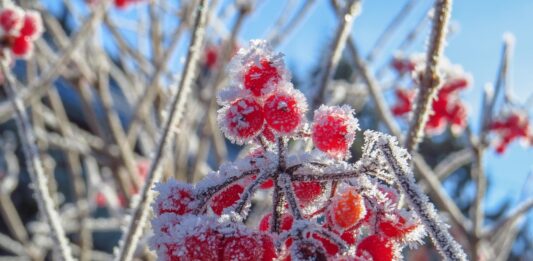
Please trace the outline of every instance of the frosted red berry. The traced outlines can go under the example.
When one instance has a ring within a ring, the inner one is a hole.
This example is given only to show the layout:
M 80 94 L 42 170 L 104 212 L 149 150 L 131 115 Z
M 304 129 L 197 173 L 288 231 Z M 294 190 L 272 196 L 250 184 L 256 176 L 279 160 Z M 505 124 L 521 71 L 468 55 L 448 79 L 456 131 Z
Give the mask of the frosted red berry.
M 302 123 L 304 115 L 307 109 L 303 95 L 298 90 L 292 90 L 288 91 L 282 91 L 276 92 L 267 98 L 264 105 L 264 110 L 266 122 L 271 129 L 280 134 L 289 134 L 298 128 Z
M 187 185 L 179 184 L 176 182 L 172 182 L 164 185 L 160 185 L 159 190 L 160 192 L 156 200 L 156 206 L 155 210 L 158 215 L 161 215 L 165 213 L 173 213 L 177 215 L 183 215 L 190 212 L 194 209 L 194 205 L 195 197 L 192 190 L 192 187 Z
M 341 229 L 347 229 L 355 225 L 364 218 L 366 214 L 366 210 L 363 198 L 355 190 L 352 189 L 345 191 L 333 199 L 329 209 L 328 215 L 335 226 Z
M 356 255 L 360 257 L 371 257 L 373 261 L 390 261 L 394 260 L 394 246 L 393 242 L 388 240 L 385 238 L 378 235 L 370 235 L 362 240 L 357 247 Z
M 219 124 L 221 125 L 222 129 L 229 138 L 239 142 L 253 137 L 260 133 L 263 127 L 264 121 L 264 114 L 262 106 L 256 101 L 250 98 L 239 98 L 219 111 Z
M 29 55 L 32 51 L 33 47 L 33 44 L 29 37 L 23 36 L 19 36 L 12 41 L 11 50 L 13 54 L 17 57 L 25 57 Z
M 304 206 L 309 204 L 316 200 L 319 196 L 321 196 L 324 190 L 322 183 L 311 181 L 309 182 L 293 182 L 294 193 L 300 204 Z
M 22 26 L 20 30 L 20 35 L 23 36 L 29 37 L 31 39 L 35 39 L 41 35 L 42 31 L 42 22 L 41 17 L 39 13 L 35 11 L 26 11 L 25 15 L 24 16 Z
M 22 24 L 23 14 L 24 16 L 24 11 L 18 7 L 16 6 L 8 6 L 0 11 L 0 28 L 3 30 L 4 34 L 11 35 L 17 32 Z
M 355 133 L 358 128 L 358 123 L 353 114 L 353 110 L 346 106 L 340 107 L 335 106 L 331 107 L 322 105 L 317 111 L 316 109 L 312 129 L 312 138 L 316 148 L 336 158 L 341 158 L 348 155 L 348 151 L 355 138 Z
M 215 214 L 220 215 L 223 213 L 224 209 L 230 207 L 238 200 L 239 200 L 241 195 L 244 190 L 243 186 L 239 184 L 233 184 L 213 197 L 211 201 L 211 208 Z
M 244 88 L 251 91 L 254 96 L 260 96 L 264 95 L 269 88 L 269 85 L 273 85 L 277 84 L 281 77 L 277 69 L 270 61 L 266 59 L 262 59 L 258 64 L 252 63 L 247 69 L 244 74 L 244 78 L 243 82 Z

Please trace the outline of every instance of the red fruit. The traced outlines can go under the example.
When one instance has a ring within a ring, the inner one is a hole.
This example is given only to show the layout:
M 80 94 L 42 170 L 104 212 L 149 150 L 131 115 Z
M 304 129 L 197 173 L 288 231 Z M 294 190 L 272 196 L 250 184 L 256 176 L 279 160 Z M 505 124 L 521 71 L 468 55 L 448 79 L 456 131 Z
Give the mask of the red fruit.
M 264 109 L 265 119 L 269 127 L 275 131 L 282 134 L 287 134 L 293 132 L 302 122 L 304 113 L 306 112 L 306 105 L 302 94 L 295 90 L 285 92 L 278 92 L 270 96 L 265 102 Z
M 198 234 L 187 236 L 183 241 L 185 250 L 182 256 L 180 254 L 180 258 L 184 258 L 181 260 L 188 260 L 207 261 L 218 260 L 220 250 L 222 246 L 222 241 L 221 236 L 216 232 L 212 230 L 208 230 Z
M 95 201 L 98 207 L 105 207 L 107 204 L 107 200 L 105 196 L 102 192 L 98 192 L 96 196 Z
M 14 39 L 11 44 L 11 49 L 13 54 L 17 57 L 24 57 L 28 56 L 31 52 L 33 48 L 33 44 L 29 38 L 25 36 L 21 36 Z
M 416 94 L 415 91 L 404 89 L 396 89 L 395 93 L 397 98 L 397 103 L 392 107 L 392 111 L 395 116 L 400 116 L 410 112 L 412 108 L 412 104 L 414 100 Z
M 262 261 L 269 261 L 274 260 L 277 256 L 277 255 L 274 242 L 271 236 L 265 234 L 261 234 L 260 241 L 262 244 L 263 253 L 262 257 Z
M 353 116 L 353 110 L 346 106 L 340 107 L 330 107 L 322 105 L 315 113 L 314 120 L 312 127 L 312 137 L 315 147 L 333 157 L 338 158 L 344 157 L 348 154 L 348 150 L 355 138 L 355 131 L 358 130 L 358 125 L 357 121 Z
M 244 88 L 251 91 L 253 95 L 258 97 L 266 94 L 269 84 L 277 84 L 281 77 L 276 67 L 273 66 L 269 60 L 262 59 L 259 64 L 252 64 L 247 70 L 244 75 Z
M 404 59 L 397 57 L 395 57 L 392 62 L 392 67 L 400 74 L 408 73 L 414 71 L 416 66 L 416 65 L 412 60 L 408 59 Z
M 240 141 L 254 137 L 262 130 L 264 121 L 264 113 L 260 104 L 254 100 L 249 98 L 242 98 L 235 101 L 228 106 L 227 106 L 220 110 L 219 123 L 225 133 L 230 139 L 234 139 Z
M 222 214 L 224 209 L 232 206 L 236 202 L 240 199 L 240 197 L 244 190 L 243 186 L 239 184 L 233 184 L 228 187 L 213 197 L 211 201 L 211 208 L 215 214 L 220 215 Z
M 166 213 L 173 213 L 177 215 L 183 215 L 191 211 L 195 207 L 191 204 L 195 201 L 194 195 L 190 186 L 180 186 L 173 184 L 171 184 L 165 189 L 160 190 L 160 193 L 156 200 L 156 206 L 155 212 L 159 215 Z
M 251 261 L 256 260 L 263 255 L 261 242 L 257 239 L 255 235 L 236 235 L 232 237 L 228 238 L 224 240 L 224 246 L 223 251 L 222 260 L 234 260 Z
M 212 69 L 216 64 L 218 60 L 218 47 L 214 45 L 208 45 L 206 48 L 205 52 L 204 61 L 205 65 L 208 69 Z
M 396 221 L 390 220 L 385 220 L 381 221 L 378 223 L 378 227 L 383 234 L 390 238 L 397 239 L 401 239 L 408 234 L 414 231 L 418 226 L 419 225 L 415 223 L 413 224 L 406 224 L 406 220 L 403 216 L 398 216 L 398 219 Z
M 294 220 L 292 216 L 288 214 L 284 214 L 281 219 L 280 230 L 283 231 L 287 231 L 291 229 L 293 224 Z M 271 220 L 272 218 L 272 213 L 267 213 L 261 220 L 259 224 L 258 229 L 265 232 L 270 231 Z
M 335 244 L 335 243 L 319 234 L 313 234 L 312 237 L 320 242 L 328 255 L 332 256 L 336 255 L 339 251 L 340 250 L 339 246 Z
M 273 133 L 271 128 L 267 126 L 266 125 L 262 133 L 262 134 L 265 139 L 270 142 L 275 142 L 275 137 L 274 133 Z
M 349 228 L 355 225 L 365 217 L 366 211 L 364 201 L 362 197 L 354 190 L 348 190 L 339 195 L 335 197 L 331 204 L 329 209 L 329 213 L 331 220 L 335 226 L 344 230 Z
M 140 1 L 138 0 L 115 0 L 115 6 L 119 8 L 125 8 L 132 4 L 133 4 Z
M 300 205 L 304 206 L 312 202 L 323 193 L 323 188 L 321 183 L 317 182 L 293 182 L 294 193 L 300 204 Z
M 384 238 L 377 235 L 371 235 L 362 240 L 359 244 L 357 248 L 356 255 L 360 257 L 371 257 L 373 261 L 393 261 L 394 257 L 395 248 L 394 243 Z
M 23 22 L 22 26 L 20 30 L 20 36 L 26 36 L 30 38 L 31 39 L 35 39 L 40 36 L 41 33 L 43 29 L 42 28 L 42 22 L 41 17 L 39 13 L 35 11 L 26 11 L 26 14 L 24 15 Z
M 4 33 L 10 35 L 14 34 L 20 27 L 22 23 L 22 19 L 24 14 L 24 11 L 18 7 L 14 6 L 9 6 L 0 11 L 0 26 Z

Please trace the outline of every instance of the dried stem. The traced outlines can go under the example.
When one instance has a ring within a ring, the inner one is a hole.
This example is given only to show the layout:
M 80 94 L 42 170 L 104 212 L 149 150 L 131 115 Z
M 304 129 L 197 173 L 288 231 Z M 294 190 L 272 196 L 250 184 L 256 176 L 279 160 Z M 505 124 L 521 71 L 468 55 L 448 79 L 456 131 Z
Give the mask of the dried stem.
M 331 51 L 326 59 L 327 63 L 322 74 L 317 92 L 315 94 L 309 107 L 313 109 L 320 104 L 322 104 L 329 83 L 336 69 L 345 45 L 350 33 L 354 19 L 360 11 L 361 4 L 359 0 L 350 0 L 346 6 L 346 11 L 340 22 L 336 32 L 334 40 L 331 47 Z
M 149 214 L 149 206 L 153 199 L 154 195 L 152 188 L 154 184 L 161 176 L 160 168 L 164 153 L 168 149 L 169 143 L 173 138 L 175 129 L 180 122 L 187 98 L 195 73 L 201 47 L 203 43 L 206 18 L 208 7 L 208 0 L 201 0 L 197 7 L 191 42 L 189 48 L 184 70 L 178 87 L 178 91 L 173 98 L 168 117 L 166 120 L 162 134 L 159 140 L 158 145 L 151 163 L 147 178 L 140 195 L 139 203 L 135 206 L 132 218 L 123 236 L 116 259 L 122 261 L 131 260 Z
M 17 130 L 19 134 L 23 149 L 26 159 L 27 169 L 34 185 L 35 195 L 40 211 L 45 217 L 51 228 L 52 236 L 56 243 L 62 259 L 68 261 L 73 259 L 71 250 L 63 228 L 60 223 L 60 216 L 56 210 L 48 188 L 46 175 L 43 169 L 43 165 L 40 158 L 31 124 L 24 106 L 16 93 L 15 81 L 11 73 L 5 60 L 0 62 L 2 73 L 5 78 L 4 87 L 15 112 L 15 118 L 17 125 Z
M 414 113 L 414 117 L 409 129 L 406 142 L 406 147 L 409 152 L 416 150 L 419 143 L 423 139 L 426 124 L 432 111 L 432 103 L 439 90 L 440 86 L 439 64 L 444 48 L 451 11 L 452 0 L 437 0 L 435 4 L 435 15 L 433 21 L 433 26 L 431 35 L 429 41 L 429 47 L 427 53 L 425 70 L 421 78 L 420 88 Z

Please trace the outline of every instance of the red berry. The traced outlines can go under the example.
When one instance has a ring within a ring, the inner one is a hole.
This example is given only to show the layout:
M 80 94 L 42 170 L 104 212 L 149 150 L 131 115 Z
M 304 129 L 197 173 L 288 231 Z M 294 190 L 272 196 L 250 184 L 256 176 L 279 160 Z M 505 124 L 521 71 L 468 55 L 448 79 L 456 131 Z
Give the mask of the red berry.
M 321 183 L 317 182 L 293 182 L 294 193 L 300 204 L 300 205 L 304 206 L 309 204 L 310 203 L 311 203 L 320 196 L 322 195 L 323 191 L 323 187 Z
M 320 242 L 328 255 L 332 256 L 336 255 L 339 251 L 340 250 L 339 246 L 330 240 L 326 238 L 321 235 L 315 233 L 315 234 L 312 235 L 312 237 Z
M 395 116 L 400 116 L 410 112 L 412 108 L 412 104 L 414 100 L 416 94 L 415 91 L 399 88 L 401 89 L 396 89 L 395 93 L 397 98 L 397 103 L 392 107 L 392 111 Z
M 195 198 L 191 186 L 182 184 L 175 182 L 167 182 L 166 184 L 160 185 L 159 190 L 160 194 L 158 196 L 156 200 L 156 204 L 155 211 L 157 215 L 161 215 L 165 213 L 173 213 L 177 215 L 183 215 L 193 210 Z
M 224 240 L 224 247 L 223 251 L 222 260 L 238 260 L 249 261 L 258 260 L 258 258 L 262 256 L 262 249 L 261 242 L 257 239 L 255 235 L 249 234 L 251 235 L 236 235 L 232 237 L 228 238 Z
M 274 260 L 277 256 L 277 255 L 273 238 L 269 235 L 265 234 L 261 234 L 260 239 L 259 239 L 262 244 L 263 253 L 262 257 L 262 261 L 269 261 Z
M 216 64 L 218 60 L 218 47 L 214 45 L 208 45 L 205 51 L 204 62 L 207 69 L 212 69 Z
M 270 142 L 275 142 L 275 135 L 272 131 L 272 130 L 269 126 L 265 126 L 263 131 L 262 134 L 265 139 Z
M 31 39 L 35 39 L 41 35 L 42 31 L 42 22 L 41 17 L 39 13 L 35 11 L 27 11 L 23 19 L 23 24 L 20 30 L 20 35 L 29 37 Z
M 228 138 L 233 139 L 239 142 L 254 137 L 262 130 L 264 122 L 264 113 L 260 104 L 254 100 L 249 98 L 241 98 L 231 103 L 230 105 L 223 108 L 219 111 L 219 123 Z
M 266 94 L 270 88 L 269 87 L 270 84 L 276 85 L 281 77 L 276 67 L 273 66 L 271 62 L 263 58 L 257 65 L 255 63 L 248 67 L 248 68 L 244 74 L 244 88 L 251 91 L 253 95 L 258 97 Z
M 269 127 L 275 131 L 282 134 L 287 134 L 293 132 L 302 123 L 304 115 L 307 109 L 304 96 L 298 91 L 293 89 L 289 91 L 277 92 L 270 96 L 265 102 L 264 109 L 265 119 Z
M 339 107 L 330 107 L 322 105 L 319 109 L 315 111 L 314 121 L 312 127 L 312 138 L 316 148 L 336 158 L 345 157 L 348 153 L 349 148 L 355 139 L 355 133 L 358 128 L 357 120 L 353 116 L 353 110 L 347 106 Z
M 364 257 L 371 257 L 373 261 L 390 261 L 394 260 L 395 254 L 395 249 L 394 243 L 384 238 L 377 235 L 371 235 L 362 240 L 357 247 L 357 251 L 356 252 L 357 256 Z
M 218 260 L 220 250 L 222 246 L 222 242 L 221 235 L 215 231 L 211 230 L 206 231 L 198 234 L 192 235 L 187 236 L 183 241 L 185 250 L 180 257 L 184 260 L 190 260 L 207 261 Z
M 410 59 L 407 58 L 395 57 L 392 62 L 392 67 L 400 74 L 408 73 L 414 71 L 416 66 L 415 62 Z
M 244 190 L 243 186 L 239 184 L 234 184 L 229 186 L 225 189 L 220 192 L 212 198 L 211 203 L 211 208 L 215 214 L 220 215 L 222 214 L 224 209 L 230 207 L 239 200 L 241 195 Z
M 22 24 L 23 14 L 24 16 L 24 11 L 18 7 L 16 6 L 10 6 L 5 8 L 0 11 L 0 26 L 4 33 L 13 36 L 17 36 L 13 34 L 15 34 Z
M 335 197 L 332 202 L 329 209 L 329 214 L 334 225 L 339 228 L 345 230 L 355 225 L 364 218 L 366 214 L 366 210 L 363 198 L 354 190 L 348 190 Z
M 28 57 L 31 52 L 33 48 L 33 44 L 29 38 L 25 36 L 19 36 L 12 41 L 11 46 L 12 53 L 17 57 Z
M 293 224 L 294 220 L 292 216 L 288 214 L 284 214 L 281 219 L 280 230 L 283 231 L 287 231 L 291 229 Z M 270 231 L 270 227 L 272 218 L 272 213 L 267 213 L 261 220 L 259 224 L 258 229 L 265 232 Z

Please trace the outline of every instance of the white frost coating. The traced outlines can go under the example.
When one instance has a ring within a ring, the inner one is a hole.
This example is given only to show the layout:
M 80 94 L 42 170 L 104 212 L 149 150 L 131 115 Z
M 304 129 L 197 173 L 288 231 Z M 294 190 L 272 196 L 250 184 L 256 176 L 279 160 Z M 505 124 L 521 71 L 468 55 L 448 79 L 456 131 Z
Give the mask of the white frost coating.
M 353 109 L 349 105 L 337 106 L 329 106 L 321 105 L 314 113 L 314 117 L 312 126 L 313 138 L 315 142 L 319 140 L 328 139 L 330 133 L 324 133 L 315 131 L 315 128 L 320 127 L 328 128 L 335 129 L 335 127 L 330 120 L 331 117 L 336 118 L 342 119 L 346 128 L 346 134 L 344 138 L 344 142 L 346 143 L 346 150 L 342 151 L 338 151 L 334 150 L 325 152 L 335 158 L 350 158 L 349 149 L 355 138 L 356 131 L 360 130 L 358 122 L 358 119 L 354 117 L 355 113 Z M 335 124 L 339 124 L 336 121 Z
M 265 40 L 250 40 L 248 48 L 241 48 L 230 62 L 227 70 L 229 75 L 231 75 L 231 85 L 243 88 L 244 73 L 248 71 L 248 68 L 254 65 L 261 67 L 261 60 L 268 60 L 272 66 L 276 68 L 278 73 L 280 76 L 280 82 L 290 82 L 291 78 L 290 72 L 285 67 L 282 53 L 275 53 L 270 46 Z M 264 94 L 271 91 L 275 88 L 275 84 L 271 84 L 263 90 Z
M 466 255 L 459 244 L 453 238 L 447 230 L 448 226 L 442 222 L 436 211 L 434 205 L 430 203 L 428 198 L 417 186 L 408 163 L 410 159 L 410 157 L 406 150 L 398 146 L 396 138 L 381 133 L 367 131 L 365 134 L 366 138 L 374 140 L 377 147 L 384 155 L 389 163 L 390 169 L 394 174 L 404 193 L 411 208 L 416 211 L 419 216 L 440 253 L 447 260 L 466 260 Z

